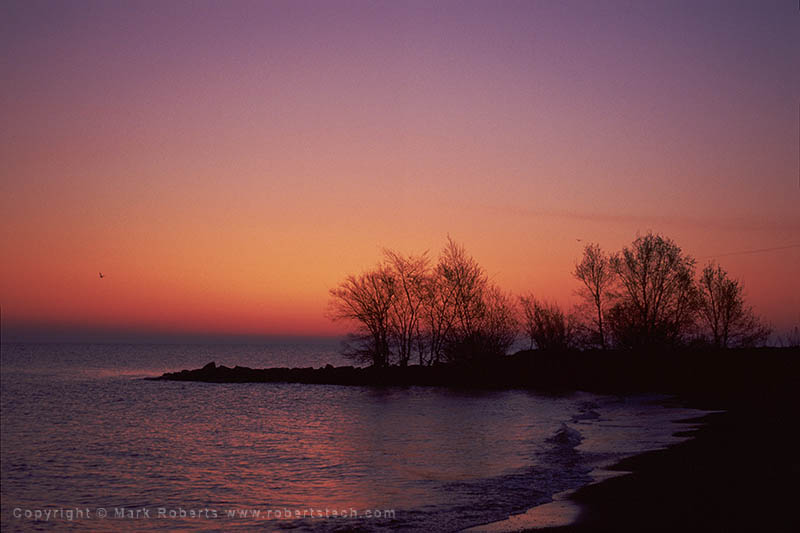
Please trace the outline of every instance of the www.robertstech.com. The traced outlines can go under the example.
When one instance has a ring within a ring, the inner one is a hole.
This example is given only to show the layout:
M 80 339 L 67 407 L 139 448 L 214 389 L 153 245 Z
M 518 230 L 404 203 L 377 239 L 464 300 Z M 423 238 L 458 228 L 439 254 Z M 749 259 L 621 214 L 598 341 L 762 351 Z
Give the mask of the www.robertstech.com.
M 39 521 L 68 521 L 92 519 L 120 520 L 129 519 L 251 519 L 276 520 L 311 519 L 338 519 L 342 518 L 357 519 L 395 519 L 395 510 L 391 509 L 387 510 L 371 509 L 366 510 L 325 508 L 311 508 L 239 509 L 147 507 L 79 508 L 53 508 L 27 509 L 13 508 L 12 515 L 15 519 Z

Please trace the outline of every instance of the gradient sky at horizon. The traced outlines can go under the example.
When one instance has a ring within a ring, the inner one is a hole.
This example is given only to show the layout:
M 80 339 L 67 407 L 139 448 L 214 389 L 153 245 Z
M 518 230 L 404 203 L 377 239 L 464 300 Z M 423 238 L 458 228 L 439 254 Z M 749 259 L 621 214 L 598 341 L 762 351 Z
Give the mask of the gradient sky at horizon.
M 324 317 L 328 291 L 346 275 L 364 270 L 379 260 L 381 247 L 437 255 L 448 234 L 465 245 L 502 288 L 570 304 L 577 284 L 569 275 L 587 240 L 614 251 L 648 230 L 666 234 L 702 263 L 719 254 L 720 263 L 744 282 L 750 303 L 781 332 L 800 322 L 800 247 L 736 255 L 730 253 L 800 244 L 800 13 L 795 1 L 550 1 L 512 2 L 317 2 L 279 1 L 3 2 L 0 23 L 2 68 L 0 154 L 0 298 L 3 340 L 72 338 L 104 331 L 138 339 L 154 334 L 211 335 L 334 334 L 344 330 Z

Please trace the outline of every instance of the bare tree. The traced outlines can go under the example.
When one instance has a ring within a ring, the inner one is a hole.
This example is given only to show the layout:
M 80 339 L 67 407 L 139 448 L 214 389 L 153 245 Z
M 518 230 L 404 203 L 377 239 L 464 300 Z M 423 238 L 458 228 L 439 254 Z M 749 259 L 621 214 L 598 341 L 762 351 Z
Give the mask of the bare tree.
M 355 323 L 358 329 L 356 333 L 350 335 L 348 348 L 345 354 L 358 361 L 369 362 L 375 366 L 387 366 L 390 361 L 390 340 L 391 322 L 390 313 L 397 295 L 397 283 L 391 270 L 385 265 L 380 265 L 374 269 L 358 276 L 349 276 L 337 287 L 329 291 L 331 297 L 328 314 L 332 320 L 347 320 Z
M 519 324 L 516 307 L 512 296 L 502 291 L 494 285 L 490 285 L 484 293 L 484 307 L 485 311 L 480 329 L 485 341 L 485 356 L 501 356 L 506 354 L 508 350 L 518 338 Z
M 490 283 L 484 270 L 466 251 L 464 247 L 449 238 L 441 254 L 431 282 L 432 296 L 430 301 L 428 323 L 436 326 L 430 330 L 432 345 L 438 343 L 435 359 L 441 356 L 448 360 L 467 360 L 504 355 L 516 338 L 518 329 L 516 311 L 512 298 Z
M 391 304 L 389 315 L 390 328 L 389 333 L 391 341 L 395 348 L 398 363 L 402 366 L 407 365 L 415 348 L 419 349 L 420 359 L 422 365 L 422 351 L 419 337 L 421 333 L 420 320 L 423 313 L 423 307 L 426 303 L 426 287 L 429 277 L 429 260 L 425 252 L 419 256 L 404 256 L 398 253 L 387 249 L 384 253 L 386 267 L 394 278 L 396 292 Z
M 572 347 L 574 339 L 574 322 L 572 318 L 563 312 L 557 304 L 540 301 L 531 295 L 520 297 L 523 314 L 523 327 L 530 339 L 531 350 L 534 346 L 541 350 L 565 350 Z
M 529 339 L 529 349 L 532 350 L 536 347 L 536 339 L 538 331 L 537 326 L 536 308 L 535 304 L 537 301 L 533 295 L 520 296 L 521 316 L 521 328 L 523 332 Z
M 457 336 L 468 337 L 477 332 L 480 320 L 484 313 L 484 294 L 488 285 L 488 279 L 482 267 L 466 251 L 464 247 L 456 243 L 452 238 L 448 237 L 448 241 L 442 253 L 436 268 L 436 275 L 440 280 L 439 287 L 449 295 L 451 328 L 449 332 Z
M 582 261 L 575 266 L 573 276 L 583 283 L 583 287 L 577 292 L 593 309 L 592 326 L 589 327 L 589 336 L 591 344 L 597 344 L 604 350 L 607 346 L 604 316 L 609 298 L 609 290 L 615 281 L 615 274 L 611 267 L 609 256 L 603 252 L 598 244 L 591 243 L 585 246 Z
M 771 333 L 771 329 L 762 324 L 751 308 L 745 305 L 742 285 L 738 280 L 730 278 L 727 272 L 719 266 L 709 263 L 703 270 L 699 279 L 699 315 L 708 332 L 715 347 L 726 348 L 733 346 L 749 347 L 764 343 Z
M 784 336 L 779 336 L 779 346 L 787 348 L 796 348 L 800 347 L 800 328 L 796 324 L 791 331 Z
M 384 250 L 384 259 L 376 268 L 359 276 L 351 276 L 330 292 L 331 296 L 328 315 L 335 320 L 348 320 L 356 325 L 357 330 L 348 335 L 345 354 L 356 360 L 382 367 L 396 362 L 405 367 L 416 350 L 420 364 L 430 364 L 444 360 L 472 359 L 505 354 L 517 336 L 517 320 L 512 298 L 490 284 L 484 270 L 462 247 L 449 238 L 434 270 L 426 254 L 405 256 L 390 250 Z
M 426 278 L 423 288 L 424 301 L 425 301 L 419 323 L 418 346 L 418 351 L 420 355 L 420 365 L 424 362 L 428 364 L 442 362 L 446 343 L 453 325 L 453 306 L 454 290 L 452 285 L 446 282 L 444 278 L 438 274 L 438 266 L 436 272 Z
M 652 233 L 637 238 L 633 243 L 611 258 L 610 264 L 620 283 L 620 290 L 609 320 L 618 344 L 629 347 L 661 345 L 676 345 L 685 342 L 693 327 L 696 308 L 696 292 L 693 280 L 694 259 L 684 254 L 672 240 Z

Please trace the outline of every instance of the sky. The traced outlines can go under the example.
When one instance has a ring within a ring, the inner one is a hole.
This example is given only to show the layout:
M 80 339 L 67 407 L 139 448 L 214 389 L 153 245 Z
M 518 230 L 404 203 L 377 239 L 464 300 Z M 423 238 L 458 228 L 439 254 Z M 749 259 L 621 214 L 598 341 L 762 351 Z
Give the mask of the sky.
M 649 230 L 671 237 L 701 265 L 713 258 L 744 283 L 749 303 L 780 332 L 800 323 L 800 12 L 796 1 L 371 1 L 72 1 L 5 1 L 0 8 L 0 306 L 2 341 L 239 337 L 341 334 L 344 326 L 326 319 L 327 292 L 347 275 L 363 271 L 378 262 L 383 247 L 436 256 L 449 235 L 466 247 L 501 288 L 573 305 L 578 284 L 570 275 L 586 241 L 615 251 Z

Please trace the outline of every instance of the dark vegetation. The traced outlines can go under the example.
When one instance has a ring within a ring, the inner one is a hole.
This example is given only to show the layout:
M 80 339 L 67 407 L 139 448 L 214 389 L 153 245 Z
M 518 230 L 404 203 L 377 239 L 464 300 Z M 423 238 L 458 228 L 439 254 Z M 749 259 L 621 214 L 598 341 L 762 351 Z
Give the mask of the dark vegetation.
M 580 284 L 581 304 L 568 313 L 553 302 L 543 301 L 530 294 L 516 299 L 490 282 L 483 268 L 458 244 L 449 238 L 435 265 L 426 254 L 406 256 L 386 249 L 383 260 L 371 270 L 348 277 L 331 291 L 329 317 L 353 324 L 344 353 L 355 361 L 377 367 L 418 365 L 496 359 L 506 353 L 521 333 L 529 339 L 529 348 L 547 351 L 578 349 L 656 350 L 696 347 L 732 348 L 764 345 L 771 331 L 745 302 L 743 285 L 720 266 L 709 262 L 698 276 L 695 272 L 696 261 L 670 239 L 650 232 L 616 253 L 606 253 L 596 244 L 587 245 L 572 274 Z
M 413 360 L 422 365 L 500 357 L 505 354 L 517 337 L 518 325 L 514 300 L 489 281 L 485 271 L 460 245 L 449 239 L 436 265 L 432 265 L 427 254 L 406 256 L 389 250 L 384 250 L 384 260 L 372 269 L 361 274 L 349 276 L 331 291 L 329 315 L 332 319 L 348 321 L 355 327 L 345 346 L 345 354 L 357 362 L 383 368 L 392 364 L 406 366 Z

